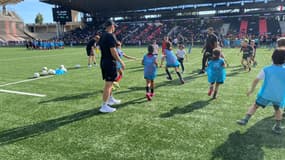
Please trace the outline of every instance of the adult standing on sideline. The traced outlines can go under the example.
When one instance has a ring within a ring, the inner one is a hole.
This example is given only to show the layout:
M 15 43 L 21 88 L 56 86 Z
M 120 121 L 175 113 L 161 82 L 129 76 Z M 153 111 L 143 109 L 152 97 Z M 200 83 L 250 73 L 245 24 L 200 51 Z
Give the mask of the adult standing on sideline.
M 92 63 L 93 61 L 95 67 L 96 65 L 96 59 L 94 53 L 95 48 L 96 50 L 96 45 L 98 44 L 100 37 L 99 35 L 94 35 L 92 39 L 87 43 L 86 50 L 88 58 L 88 67 L 91 68 L 92 66 L 91 62 Z
M 202 68 L 200 72 L 198 73 L 201 74 L 205 73 L 205 69 L 207 62 L 208 61 L 209 61 L 212 56 L 213 49 L 217 47 L 218 40 L 217 36 L 214 34 L 214 30 L 213 27 L 209 27 L 207 30 L 207 34 L 208 33 L 205 45 L 202 51 L 203 55 L 202 62 Z
M 114 33 L 116 25 L 112 20 L 108 20 L 105 24 L 105 31 L 100 39 L 99 44 L 101 51 L 102 57 L 101 55 L 101 60 L 100 64 L 102 73 L 103 80 L 105 80 L 105 84 L 103 92 L 103 103 L 99 111 L 105 113 L 113 112 L 117 110 L 116 109 L 109 106 L 116 104 L 120 104 L 121 102 L 120 100 L 116 100 L 112 95 L 112 91 L 113 83 L 116 80 L 117 76 L 116 61 L 120 62 L 121 66 L 122 64 L 122 69 L 126 68 L 124 63 L 120 58 L 116 50 L 116 39 L 113 33 Z

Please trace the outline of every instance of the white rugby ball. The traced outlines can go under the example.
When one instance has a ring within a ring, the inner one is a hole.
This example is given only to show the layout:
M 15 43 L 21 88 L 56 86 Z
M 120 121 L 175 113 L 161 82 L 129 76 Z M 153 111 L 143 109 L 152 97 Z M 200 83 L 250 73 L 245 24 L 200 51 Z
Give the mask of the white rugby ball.
M 49 76 L 50 75 L 55 75 L 56 72 L 54 71 L 56 70 L 50 69 L 48 71 Z
M 46 71 L 49 69 L 47 67 L 43 67 L 42 70 L 43 72 L 45 70 Z
M 43 76 L 44 76 L 48 75 L 48 71 L 44 70 L 43 70 L 41 74 Z
M 40 76 L 40 74 L 38 73 L 34 73 L 33 78 L 39 78 Z

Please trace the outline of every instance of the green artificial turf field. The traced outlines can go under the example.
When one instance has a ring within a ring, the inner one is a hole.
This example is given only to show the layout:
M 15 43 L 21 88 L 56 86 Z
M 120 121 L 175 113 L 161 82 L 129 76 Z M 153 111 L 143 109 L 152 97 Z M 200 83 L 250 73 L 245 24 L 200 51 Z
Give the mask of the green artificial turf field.
M 84 47 L 80 48 L 67 48 L 63 50 L 41 51 L 33 51 L 22 48 L 0 48 L 0 89 L 48 95 L 44 98 L 7 93 L 0 93 L 0 160 L 117 160 L 227 160 L 282 160 L 285 156 L 285 135 L 275 135 L 271 131 L 274 121 L 272 108 L 260 109 L 252 118 L 248 125 L 243 127 L 236 124 L 236 120 L 243 117 L 247 109 L 255 99 L 256 91 L 253 96 L 247 97 L 246 92 L 255 77 L 263 66 L 271 64 L 271 51 L 264 49 L 258 49 L 257 54 L 258 66 L 248 73 L 241 68 L 240 63 L 241 55 L 238 55 L 239 49 L 223 49 L 230 65 L 227 69 L 227 78 L 225 82 L 220 88 L 218 99 L 212 100 L 207 96 L 208 88 L 207 76 L 197 74 L 201 65 L 201 48 L 194 48 L 186 61 L 184 77 L 186 83 L 181 85 L 176 74 L 172 73 L 174 81 L 167 81 L 164 69 L 159 68 L 155 91 L 156 95 L 150 103 L 145 99 L 145 81 L 143 77 L 143 67 L 140 60 L 134 61 L 126 60 L 126 67 L 124 77 L 120 84 L 121 88 L 114 92 L 115 97 L 122 100 L 122 104 L 115 106 L 118 110 L 110 114 L 101 114 L 98 110 L 101 102 L 103 83 L 99 66 L 87 69 L 87 60 Z M 22 81 L 30 78 L 43 67 L 56 69 L 63 63 L 68 69 L 68 74 L 3 86 L 8 83 Z M 141 59 L 147 48 L 122 48 L 127 54 Z M 77 64 L 81 64 L 81 69 L 71 69 Z

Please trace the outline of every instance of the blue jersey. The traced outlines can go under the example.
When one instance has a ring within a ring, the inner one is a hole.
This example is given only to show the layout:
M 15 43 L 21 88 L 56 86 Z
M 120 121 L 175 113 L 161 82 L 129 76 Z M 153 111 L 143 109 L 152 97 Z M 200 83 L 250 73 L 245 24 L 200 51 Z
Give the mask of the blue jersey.
M 172 50 L 165 49 L 166 61 L 166 67 L 179 67 L 180 63 L 179 62 L 177 59 L 177 58 L 174 54 Z
M 150 54 L 146 54 L 146 56 L 145 54 L 143 58 L 144 72 L 144 78 L 150 80 L 154 80 L 156 78 L 157 72 L 157 65 L 155 64 L 157 57 L 156 55 Z
M 258 93 L 257 98 L 261 98 L 270 101 L 272 104 L 277 105 L 282 108 L 285 106 L 285 69 L 281 66 L 272 65 L 267 67 L 266 66 L 263 70 L 265 75 L 265 78 L 262 86 Z
M 208 62 L 208 66 L 206 71 L 207 71 L 208 78 L 208 82 L 211 83 L 216 83 L 214 82 L 220 83 L 224 83 L 224 82 L 226 78 L 226 73 L 224 65 L 225 64 L 224 59 L 220 58 L 216 60 L 211 60 Z
M 123 57 L 124 53 L 121 49 L 117 48 L 116 49 L 116 50 L 120 58 L 122 58 Z M 121 63 L 118 61 L 116 61 L 116 66 L 117 70 L 120 70 L 122 67 Z

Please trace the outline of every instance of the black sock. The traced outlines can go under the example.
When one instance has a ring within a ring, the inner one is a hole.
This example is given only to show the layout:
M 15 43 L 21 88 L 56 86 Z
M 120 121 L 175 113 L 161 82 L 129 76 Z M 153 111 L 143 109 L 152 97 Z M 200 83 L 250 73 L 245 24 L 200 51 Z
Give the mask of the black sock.
M 146 86 L 146 93 L 150 93 L 149 92 L 150 87 Z
M 154 93 L 154 88 L 151 88 L 151 93 Z
M 171 79 L 172 79 L 171 75 L 168 69 L 165 70 L 170 80 Z
M 180 80 L 182 80 L 182 76 L 181 76 L 180 72 L 176 72 Z

